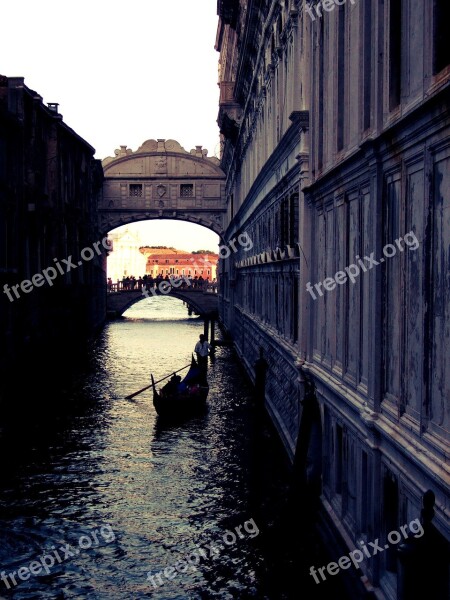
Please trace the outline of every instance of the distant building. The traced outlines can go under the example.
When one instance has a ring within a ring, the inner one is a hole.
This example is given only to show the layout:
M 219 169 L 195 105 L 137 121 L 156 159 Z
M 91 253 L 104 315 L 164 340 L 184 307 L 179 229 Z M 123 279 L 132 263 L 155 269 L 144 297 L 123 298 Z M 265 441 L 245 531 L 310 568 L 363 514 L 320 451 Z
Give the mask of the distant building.
M 143 245 L 139 234 L 131 231 L 127 226 L 123 232 L 112 231 L 107 237 L 112 240 L 113 248 L 108 257 L 107 264 L 107 277 L 112 279 L 113 284 L 125 277 L 129 277 L 133 276 L 137 278 L 144 275 L 146 271 L 146 258 L 138 249 Z
M 172 248 L 144 247 L 140 249 L 146 258 L 146 273 L 155 277 L 158 275 L 185 275 L 189 277 L 202 277 L 211 281 L 217 278 L 217 268 L 218 254 L 212 253 L 189 253 L 185 251 Z

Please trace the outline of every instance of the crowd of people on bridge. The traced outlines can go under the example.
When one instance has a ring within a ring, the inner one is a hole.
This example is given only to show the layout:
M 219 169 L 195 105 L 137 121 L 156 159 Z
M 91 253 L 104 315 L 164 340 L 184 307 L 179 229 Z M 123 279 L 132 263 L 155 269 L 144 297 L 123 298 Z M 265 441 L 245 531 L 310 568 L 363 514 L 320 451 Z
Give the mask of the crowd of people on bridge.
M 146 288 L 149 291 L 154 288 L 159 286 L 160 283 L 164 281 L 170 285 L 179 289 L 194 289 L 217 292 L 217 282 L 214 278 L 211 282 L 208 277 L 203 279 L 202 275 L 193 277 L 176 275 L 165 275 L 159 274 L 155 277 L 149 274 L 146 274 L 137 278 L 134 276 L 125 276 L 114 284 L 110 276 L 107 281 L 107 287 L 109 292 L 121 291 L 123 290 L 130 291 L 134 290 L 139 291 Z

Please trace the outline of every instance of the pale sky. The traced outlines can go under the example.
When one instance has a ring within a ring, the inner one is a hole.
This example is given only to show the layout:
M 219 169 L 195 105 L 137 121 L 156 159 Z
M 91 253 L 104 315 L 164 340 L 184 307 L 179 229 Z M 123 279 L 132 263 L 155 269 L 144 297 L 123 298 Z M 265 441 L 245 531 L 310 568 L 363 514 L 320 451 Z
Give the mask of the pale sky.
M 219 249 L 219 236 L 215 233 L 197 224 L 166 219 L 155 219 L 122 226 L 113 230 L 114 233 L 124 232 L 127 227 L 131 233 L 137 231 L 143 246 L 165 246 L 172 247 L 190 252 L 197 250 L 208 250 L 218 253 Z
M 135 151 L 146 139 L 175 139 L 188 151 L 200 144 L 210 155 L 218 154 L 219 133 L 217 123 L 219 92 L 217 83 L 219 54 L 214 50 L 217 23 L 216 0 L 131 0 L 119 2 L 115 0 L 66 0 L 59 2 L 44 0 L 16 0 L 2 3 L 1 12 L 0 57 L 0 74 L 8 76 L 24 76 L 26 85 L 43 97 L 44 103 L 57 102 L 65 123 L 73 129 L 96 149 L 96 158 L 114 157 L 114 150 L 123 144 Z M 204 228 L 186 223 L 183 230 L 174 227 L 172 234 L 185 249 L 217 246 L 219 236 Z M 173 221 L 151 221 L 144 224 L 160 233 L 169 225 L 178 225 Z M 166 242 L 154 241 L 155 245 L 175 245 L 167 238 Z

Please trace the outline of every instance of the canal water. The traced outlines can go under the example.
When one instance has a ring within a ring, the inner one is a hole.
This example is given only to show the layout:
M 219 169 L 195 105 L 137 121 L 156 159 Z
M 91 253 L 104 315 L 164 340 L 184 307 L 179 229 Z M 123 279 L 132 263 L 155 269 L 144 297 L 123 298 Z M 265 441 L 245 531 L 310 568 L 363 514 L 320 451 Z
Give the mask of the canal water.
M 0 484 L 0 598 L 19 600 L 44 599 L 110 600 L 159 599 L 290 599 L 322 597 L 347 599 L 336 577 L 317 585 L 309 574 L 309 566 L 323 566 L 330 561 L 311 527 L 311 517 L 290 504 L 290 466 L 269 421 L 255 407 L 251 387 L 231 347 L 219 347 L 207 373 L 210 385 L 207 413 L 173 426 L 162 425 L 155 414 L 150 389 L 127 401 L 124 397 L 149 384 L 150 372 L 157 380 L 188 364 L 203 324 L 178 299 L 157 297 L 135 304 L 122 319 L 107 324 L 77 375 L 52 389 L 51 382 L 17 381 L 22 391 L 47 386 L 46 403 L 36 400 L 27 408 L 1 420 L 2 477 Z

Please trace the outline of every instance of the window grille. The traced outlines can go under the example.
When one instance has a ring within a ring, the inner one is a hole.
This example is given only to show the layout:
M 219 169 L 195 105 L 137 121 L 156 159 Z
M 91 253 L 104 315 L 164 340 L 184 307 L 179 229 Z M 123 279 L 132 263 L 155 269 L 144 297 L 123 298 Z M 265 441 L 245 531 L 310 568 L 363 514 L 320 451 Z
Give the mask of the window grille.
M 180 187 L 180 197 L 193 197 L 193 184 L 181 184 Z
M 132 197 L 142 197 L 142 184 L 130 184 L 129 189 L 129 196 Z

